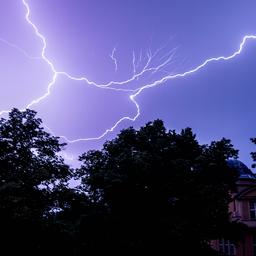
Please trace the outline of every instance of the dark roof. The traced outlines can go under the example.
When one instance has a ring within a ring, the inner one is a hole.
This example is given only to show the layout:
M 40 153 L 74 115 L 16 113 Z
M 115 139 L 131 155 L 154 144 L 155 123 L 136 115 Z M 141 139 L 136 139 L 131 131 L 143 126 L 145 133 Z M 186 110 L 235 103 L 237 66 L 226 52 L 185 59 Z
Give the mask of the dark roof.
M 256 179 L 256 176 L 245 164 L 238 160 L 232 159 L 233 160 L 228 160 L 227 163 L 229 167 L 236 169 L 239 173 L 240 174 L 239 178 L 242 179 Z

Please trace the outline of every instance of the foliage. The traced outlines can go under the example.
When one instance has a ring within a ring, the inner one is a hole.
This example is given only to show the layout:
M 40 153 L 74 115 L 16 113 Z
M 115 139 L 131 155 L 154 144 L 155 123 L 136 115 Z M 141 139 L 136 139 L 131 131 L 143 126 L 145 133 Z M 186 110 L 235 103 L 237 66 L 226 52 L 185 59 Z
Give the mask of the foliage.
M 34 245 L 38 245 L 40 238 L 36 235 L 45 223 L 45 220 L 54 206 L 58 204 L 54 195 L 57 191 L 65 187 L 68 180 L 71 174 L 71 170 L 57 154 L 65 144 L 60 144 L 57 137 L 52 136 L 43 130 L 41 119 L 36 118 L 36 112 L 30 110 L 20 111 L 14 108 L 9 114 L 9 119 L 2 118 L 0 121 L 0 219 L 2 237 L 5 237 L 6 243 L 2 243 L 7 246 L 11 241 L 12 245 L 9 250 L 26 247 L 32 249 Z
M 256 162 L 256 152 L 252 152 L 251 154 L 253 161 Z M 252 143 L 256 144 L 256 138 L 251 138 Z M 254 168 L 256 167 L 256 164 L 255 163 L 251 166 Z
M 200 145 L 190 127 L 179 132 L 167 131 L 162 121 L 158 120 L 147 124 L 139 130 L 132 128 L 124 129 L 115 139 L 106 142 L 101 150 L 92 150 L 85 153 L 80 157 L 81 167 L 75 170 L 66 165 L 59 153 L 65 145 L 59 142 L 59 138 L 51 135 L 43 129 L 41 119 L 37 118 L 35 111 L 13 109 L 9 114 L 9 119 L 0 119 L 0 208 L 1 242 L 2 250 L 8 250 L 9 254 L 44 255 L 49 253 L 57 255 L 98 255 L 102 253 L 124 255 L 155 253 L 161 255 L 172 253 L 178 255 L 216 255 L 209 245 L 210 240 L 223 237 L 235 240 L 240 227 L 238 223 L 230 222 L 228 207 L 238 174 L 227 166 L 227 159 L 237 157 L 237 152 L 226 138 L 208 145 Z M 72 178 L 80 179 L 81 185 L 73 190 L 68 185 L 68 181 Z
M 76 175 L 83 180 L 81 187 L 89 194 L 91 200 L 106 206 L 108 213 L 105 225 L 112 227 L 107 231 L 110 242 L 108 246 L 111 251 L 125 253 L 161 251 L 178 249 L 182 255 L 189 248 L 189 253 L 195 252 L 198 256 L 201 250 L 202 255 L 209 250 L 208 242 L 212 239 L 220 237 L 223 231 L 223 227 L 230 223 L 229 219 L 228 204 L 231 200 L 230 193 L 234 188 L 238 174 L 227 166 L 227 158 L 237 158 L 237 150 L 234 150 L 229 140 L 225 139 L 206 145 L 200 145 L 190 128 L 185 129 L 179 134 L 174 131 L 166 131 L 162 121 L 158 120 L 148 123 L 138 131 L 132 128 L 123 130 L 116 139 L 106 142 L 102 150 L 94 150 L 83 154 L 79 159 L 84 162 Z

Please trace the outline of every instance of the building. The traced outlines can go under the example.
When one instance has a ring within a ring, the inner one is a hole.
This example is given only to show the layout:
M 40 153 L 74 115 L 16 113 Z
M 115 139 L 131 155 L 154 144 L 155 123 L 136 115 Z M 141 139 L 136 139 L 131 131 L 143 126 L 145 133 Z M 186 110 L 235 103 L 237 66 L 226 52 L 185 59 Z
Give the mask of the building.
M 230 204 L 230 208 L 231 216 L 234 220 L 237 220 L 247 225 L 249 228 L 243 240 L 236 246 L 228 240 L 221 239 L 213 242 L 213 247 L 219 251 L 220 255 L 231 256 L 256 256 L 256 176 L 246 165 L 241 162 L 237 160 L 229 160 L 228 163 L 231 167 L 236 168 L 239 172 L 240 175 L 237 184 L 237 192 L 233 196 L 233 200 Z

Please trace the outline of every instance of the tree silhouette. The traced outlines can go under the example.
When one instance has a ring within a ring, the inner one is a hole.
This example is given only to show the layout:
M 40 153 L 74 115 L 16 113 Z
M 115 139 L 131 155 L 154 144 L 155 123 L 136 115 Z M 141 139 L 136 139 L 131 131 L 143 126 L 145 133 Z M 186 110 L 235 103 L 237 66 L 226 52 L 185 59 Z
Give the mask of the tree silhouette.
M 251 152 L 251 154 L 253 161 L 256 162 L 256 152 Z M 256 144 L 256 138 L 251 138 L 252 143 Z M 251 166 L 254 168 L 256 167 L 256 163 L 255 163 Z
M 230 222 L 228 207 L 230 200 L 230 192 L 235 188 L 235 184 L 238 174 L 227 166 L 227 158 L 237 158 L 238 151 L 234 150 L 229 140 L 225 139 L 206 145 L 200 145 L 196 139 L 190 128 L 185 129 L 179 134 L 174 131 L 167 131 L 160 119 L 147 124 L 138 131 L 132 128 L 123 130 L 114 140 L 105 143 L 102 150 L 94 150 L 84 153 L 80 158 L 83 164 L 77 171 L 76 175 L 82 180 L 81 187 L 89 196 L 92 201 L 104 205 L 106 214 L 101 226 L 95 225 L 94 232 L 105 239 L 98 239 L 95 234 L 94 247 L 98 251 L 103 248 L 109 252 L 130 255 L 134 253 L 150 253 L 154 252 L 160 255 L 166 255 L 170 252 L 178 251 L 176 255 L 182 255 L 186 253 L 190 255 L 209 255 L 213 252 L 209 245 L 210 240 L 222 237 L 224 231 L 226 236 L 230 235 L 229 230 L 236 230 Z
M 57 137 L 52 136 L 43 130 L 41 119 L 36 118 L 36 112 L 30 110 L 20 111 L 14 108 L 9 114 L 9 119 L 0 119 L 0 221 L 2 242 L 2 246 L 7 246 L 9 252 L 17 250 L 21 252 L 23 248 L 26 252 L 35 250 L 40 246 L 45 222 L 44 222 L 51 213 L 51 211 L 58 203 L 55 196 L 58 190 L 64 188 L 71 174 L 69 167 L 65 165 L 63 159 L 57 154 L 64 145 L 59 142 Z
M 228 209 L 231 193 L 234 189 L 238 174 L 227 165 L 227 158 L 237 158 L 237 152 L 226 138 L 208 145 L 200 145 L 190 127 L 178 133 L 166 130 L 161 119 L 148 123 L 138 131 L 133 128 L 124 129 L 114 140 L 105 142 L 102 150 L 92 150 L 85 153 L 80 157 L 82 166 L 73 171 L 58 154 L 66 144 L 59 143 L 59 138 L 51 135 L 43 129 L 41 119 L 37 118 L 35 111 L 12 109 L 8 119 L 0 119 L 0 215 L 1 249 L 11 254 L 42 255 L 49 253 L 59 255 L 99 255 L 99 253 L 125 255 L 154 253 L 161 255 L 171 254 L 178 255 L 215 255 L 209 244 L 210 240 L 225 237 L 235 240 L 239 225 L 230 221 Z M 81 179 L 81 184 L 73 190 L 67 185 L 70 178 Z

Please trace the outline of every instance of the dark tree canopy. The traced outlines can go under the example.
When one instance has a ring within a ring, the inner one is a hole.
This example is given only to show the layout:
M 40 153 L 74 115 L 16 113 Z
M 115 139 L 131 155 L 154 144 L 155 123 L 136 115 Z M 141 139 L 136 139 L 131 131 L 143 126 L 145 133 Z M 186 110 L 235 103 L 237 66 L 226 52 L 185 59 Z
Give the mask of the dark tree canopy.
M 57 154 L 65 144 L 60 144 L 57 137 L 53 137 L 42 128 L 42 120 L 36 117 L 36 112 L 30 110 L 20 111 L 14 108 L 9 114 L 9 119 L 0 119 L 0 215 L 1 237 L 5 237 L 7 244 L 11 243 L 9 250 L 25 247 L 33 249 L 33 244 L 38 244 L 33 240 L 39 238 L 35 235 L 41 227 L 42 221 L 50 212 L 57 203 L 54 193 L 62 187 L 66 187 L 66 181 L 70 178 L 71 172 L 68 166 L 64 164 L 63 159 Z
M 0 119 L 0 219 L 1 249 L 11 255 L 19 254 L 34 255 L 93 255 L 107 254 L 116 255 L 132 255 L 153 253 L 157 255 L 215 255 L 209 244 L 210 240 L 224 237 L 235 239 L 239 225 L 230 222 L 228 207 L 238 174 L 227 165 L 227 158 L 237 158 L 237 152 L 226 138 L 207 145 L 200 145 L 190 127 L 179 132 L 167 131 L 160 119 L 149 123 L 139 130 L 132 128 L 124 129 L 115 139 L 106 142 L 101 150 L 92 150 L 85 153 L 80 157 L 82 166 L 73 171 L 58 154 L 66 144 L 59 143 L 59 138 L 51 135 L 43 129 L 41 119 L 37 118 L 35 111 L 12 109 L 7 119 Z M 67 182 L 72 178 L 80 179 L 81 183 L 77 188 L 71 189 Z
M 251 154 L 253 161 L 256 162 L 256 152 L 252 152 Z M 252 143 L 256 144 L 256 138 L 251 138 Z M 254 168 L 256 167 L 256 163 L 255 163 L 251 166 Z
M 173 131 L 167 131 L 160 119 L 147 124 L 138 131 L 133 128 L 123 130 L 114 140 L 106 142 L 102 150 L 93 150 L 83 154 L 80 159 L 83 163 L 81 167 L 77 172 L 78 177 L 82 178 L 82 187 L 88 194 L 93 202 L 101 203 L 106 206 L 108 213 L 105 225 L 111 227 L 106 230 L 99 230 L 98 233 L 107 232 L 108 243 L 104 246 L 115 252 L 120 252 L 120 255 L 138 252 L 143 253 L 157 251 L 161 254 L 167 250 L 178 250 L 180 255 L 187 252 L 205 255 L 210 253 L 208 242 L 212 239 L 222 237 L 224 231 L 227 236 L 229 227 L 235 230 L 229 220 L 228 204 L 231 200 L 230 191 L 234 190 L 238 174 L 227 166 L 227 159 L 237 157 L 238 150 L 234 150 L 229 140 L 225 139 L 206 145 L 200 145 L 190 128 L 182 130 L 180 134 Z
M 22 181 L 32 186 L 45 185 L 52 184 L 58 180 L 66 180 L 69 176 L 69 168 L 64 163 L 62 158 L 57 155 L 65 144 L 60 144 L 57 137 L 52 136 L 43 130 L 41 119 L 35 117 L 37 112 L 31 110 L 21 111 L 14 109 L 10 112 L 8 120 L 2 118 L 0 121 L 0 160 L 1 176 L 5 181 L 18 180 Z

